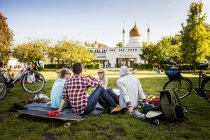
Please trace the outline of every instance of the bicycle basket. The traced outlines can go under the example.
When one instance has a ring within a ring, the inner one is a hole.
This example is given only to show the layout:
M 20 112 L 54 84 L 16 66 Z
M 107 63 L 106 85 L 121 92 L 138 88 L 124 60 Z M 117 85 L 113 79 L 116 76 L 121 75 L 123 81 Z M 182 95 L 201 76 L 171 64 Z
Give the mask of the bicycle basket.
M 168 77 L 170 80 L 175 80 L 179 78 L 180 76 L 180 74 L 178 70 L 174 69 L 170 69 L 172 68 L 168 69 L 165 71 L 165 73 Z

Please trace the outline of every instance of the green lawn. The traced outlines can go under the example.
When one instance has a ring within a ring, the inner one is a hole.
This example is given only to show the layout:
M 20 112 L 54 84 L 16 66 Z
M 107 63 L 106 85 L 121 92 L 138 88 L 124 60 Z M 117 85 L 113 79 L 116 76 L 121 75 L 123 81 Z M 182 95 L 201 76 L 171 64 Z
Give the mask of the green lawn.
M 8 111 L 13 103 L 21 103 L 21 101 L 31 98 L 35 96 L 24 92 L 18 83 L 4 99 L 0 101 L 1 105 L 0 110 L 0 130 L 1 134 L 0 139 L 4 140 L 21 139 L 32 139 L 37 140 L 41 139 L 45 140 L 64 139 L 79 139 L 83 140 L 88 139 L 127 139 L 131 140 L 134 139 L 167 139 L 199 139 L 206 140 L 210 139 L 210 104 L 205 100 L 192 92 L 187 98 L 181 100 L 183 105 L 187 106 L 188 112 L 188 120 L 181 122 L 171 123 L 161 122 L 160 125 L 155 125 L 151 122 L 130 117 L 128 113 L 124 115 L 114 115 L 104 114 L 96 116 L 88 116 L 85 120 L 73 125 L 68 128 L 63 127 L 63 122 L 30 117 L 28 116 L 22 116 L 18 118 L 13 117 L 18 113 Z M 134 76 L 139 78 L 142 84 L 144 91 L 150 94 L 158 95 L 164 84 L 169 79 L 164 74 L 160 74 L 150 71 L 140 71 Z M 51 88 L 57 76 L 55 72 L 51 71 L 41 72 L 47 80 L 46 86 L 43 92 L 49 96 Z M 109 87 L 116 87 L 116 81 L 118 77 L 118 71 L 108 71 L 107 73 L 109 80 Z M 197 75 L 186 74 L 185 76 L 189 77 L 195 85 L 197 82 Z M 96 76 L 97 70 L 89 70 L 83 74 L 92 74 Z

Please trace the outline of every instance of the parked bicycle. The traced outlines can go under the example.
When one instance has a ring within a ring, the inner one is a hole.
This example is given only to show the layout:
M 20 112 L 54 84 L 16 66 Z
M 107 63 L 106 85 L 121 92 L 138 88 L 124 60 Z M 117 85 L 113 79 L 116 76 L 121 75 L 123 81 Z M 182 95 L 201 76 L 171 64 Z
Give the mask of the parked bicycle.
M 8 71 L 4 69 L 0 70 L 0 100 L 4 98 L 11 88 L 13 88 L 16 82 L 19 81 L 22 87 L 26 92 L 35 94 L 40 92 L 44 87 L 45 85 L 45 80 L 43 76 L 43 75 L 38 72 L 32 70 L 32 68 L 24 68 L 19 72 L 18 72 L 17 76 L 13 79 L 9 79 L 8 76 Z
M 190 94 L 192 90 L 196 92 L 199 95 L 206 98 L 209 103 L 210 103 L 210 76 L 208 76 L 202 71 L 208 68 L 208 63 L 196 63 L 195 66 L 199 71 L 199 76 L 198 81 L 199 79 L 198 87 L 196 88 L 194 88 L 191 80 L 181 75 L 181 70 L 179 65 L 180 64 L 176 63 L 172 58 L 170 62 L 175 66 L 173 66 L 165 71 L 166 75 L 168 76 L 169 80 L 164 86 L 163 89 L 167 89 L 170 90 L 173 88 L 181 99 L 185 98 L 186 97 Z

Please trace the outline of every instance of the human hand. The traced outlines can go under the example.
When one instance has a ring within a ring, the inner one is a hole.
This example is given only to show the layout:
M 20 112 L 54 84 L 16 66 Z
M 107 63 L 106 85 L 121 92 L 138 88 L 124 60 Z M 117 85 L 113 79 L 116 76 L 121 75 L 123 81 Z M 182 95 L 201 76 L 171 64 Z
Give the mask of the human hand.
M 94 77 L 90 75 L 86 75 L 83 77 L 87 77 L 91 79 L 92 81 L 94 78 Z
M 128 111 L 129 113 L 133 112 L 133 107 L 131 105 L 129 108 L 128 106 Z

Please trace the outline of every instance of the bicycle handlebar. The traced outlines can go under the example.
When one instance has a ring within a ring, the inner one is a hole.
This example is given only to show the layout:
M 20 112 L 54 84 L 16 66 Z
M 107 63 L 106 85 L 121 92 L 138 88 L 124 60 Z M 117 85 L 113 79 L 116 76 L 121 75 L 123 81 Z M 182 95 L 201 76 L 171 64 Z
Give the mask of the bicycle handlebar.
M 176 65 L 176 67 L 179 67 L 179 64 L 177 63 L 172 59 L 169 61 Z

